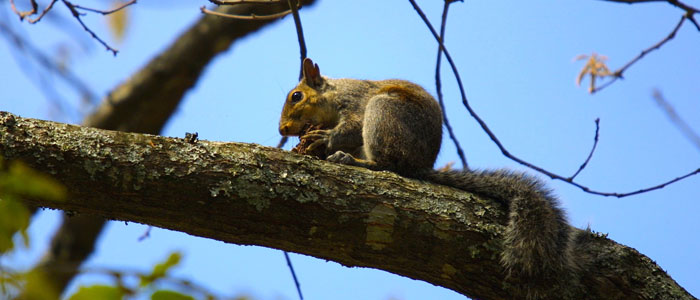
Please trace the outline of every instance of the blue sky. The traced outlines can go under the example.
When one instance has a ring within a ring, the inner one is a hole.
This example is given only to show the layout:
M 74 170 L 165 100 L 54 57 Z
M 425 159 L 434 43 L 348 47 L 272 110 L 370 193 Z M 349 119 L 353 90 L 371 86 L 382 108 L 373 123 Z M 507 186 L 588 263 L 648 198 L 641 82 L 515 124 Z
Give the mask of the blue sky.
M 687 22 L 674 39 L 627 70 L 625 79 L 592 96 L 574 82 L 582 64 L 573 57 L 594 52 L 607 56 L 610 68 L 617 68 L 668 34 L 683 13 L 667 4 L 624 5 L 600 1 L 529 1 L 468 1 L 452 4 L 445 43 L 457 63 L 471 104 L 512 154 L 564 176 L 572 174 L 586 157 L 592 144 L 595 118 L 601 118 L 600 142 L 594 157 L 577 179 L 583 184 L 599 191 L 627 192 L 660 183 L 700 167 L 700 150 L 684 137 L 652 99 L 652 91 L 657 88 L 696 132 L 700 132 L 700 32 Z M 297 83 L 299 50 L 291 17 L 237 43 L 210 65 L 196 87 L 190 91 L 162 134 L 182 137 L 187 132 L 198 132 L 201 139 L 252 143 L 273 146 L 278 142 L 277 123 L 286 92 Z M 309 53 L 327 76 L 372 79 L 401 78 L 419 83 L 435 95 L 434 72 L 436 44 L 408 1 L 318 1 L 318 5 L 300 10 Z M 588 227 L 649 256 L 692 294 L 700 296 L 697 271 L 700 266 L 698 234 L 700 230 L 700 177 L 694 177 L 657 191 L 622 199 L 594 196 L 562 182 L 549 182 L 568 212 L 572 225 Z M 281 251 L 258 247 L 233 245 L 154 228 L 146 241 L 137 241 L 147 226 L 113 221 L 106 229 L 88 265 L 145 270 L 174 250 L 183 251 L 185 259 L 174 275 L 195 280 L 224 295 L 245 293 L 260 299 L 298 299 Z M 102 16 L 90 14 L 84 18 L 90 27 L 121 51 L 114 58 L 69 19 L 63 6 L 54 8 L 73 30 L 68 34 L 48 19 L 34 25 L 16 21 L 5 2 L 0 2 L 0 16 L 51 56 L 58 56 L 66 45 L 71 51 L 70 66 L 100 97 L 138 70 L 200 16 L 199 7 L 208 1 L 173 1 L 165 8 L 155 1 L 140 1 L 130 11 L 129 27 L 124 42 L 116 45 Z M 461 295 L 440 287 L 376 270 L 347 267 L 302 255 L 291 255 L 306 299 L 465 299 Z M 0 109 L 27 117 L 79 123 L 79 114 L 60 115 L 26 75 L 35 72 L 18 62 L 6 42 L 0 43 Z M 448 115 L 472 168 L 525 168 L 504 157 L 463 108 L 450 69 L 444 64 L 442 76 Z M 23 267 L 32 265 L 44 250 L 57 221 L 56 212 L 44 211 L 31 226 L 32 249 L 1 259 L 2 264 Z M 56 77 L 48 77 L 70 111 L 81 111 L 79 97 Z M 450 140 L 445 140 L 436 166 L 458 160 Z M 442 10 L 442 1 L 418 1 L 435 24 Z M 95 282 L 101 278 L 83 276 L 78 283 Z M 80 4 L 104 7 L 107 2 L 87 1 Z M 700 0 L 687 0 L 688 5 L 700 6 Z

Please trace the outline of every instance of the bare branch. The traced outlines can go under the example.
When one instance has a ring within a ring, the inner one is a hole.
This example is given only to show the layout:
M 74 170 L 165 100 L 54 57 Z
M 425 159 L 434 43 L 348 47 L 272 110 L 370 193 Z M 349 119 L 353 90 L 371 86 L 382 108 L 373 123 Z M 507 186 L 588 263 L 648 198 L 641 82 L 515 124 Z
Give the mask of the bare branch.
M 688 17 L 685 15 L 681 17 L 681 18 L 677 25 L 674 28 L 665 38 L 648 48 L 642 51 L 639 55 L 634 58 L 629 62 L 622 67 L 615 71 L 611 73 L 612 79 L 596 88 L 591 90 L 591 94 L 600 91 L 614 82 L 618 79 L 623 78 L 623 73 L 631 66 L 642 58 L 647 54 L 652 51 L 657 50 L 667 42 L 674 38 L 676 34 L 684 22 Z
M 299 79 L 303 78 L 303 62 L 307 55 L 307 51 L 305 43 L 301 21 L 298 11 L 298 5 L 297 0 L 288 0 L 289 7 L 292 12 L 293 17 L 297 34 L 300 51 L 300 68 Z M 300 300 L 304 299 L 298 278 L 295 271 L 291 260 L 288 251 L 283 251 L 284 256 L 296 287 Z M 282 148 L 287 141 L 287 137 L 283 136 L 278 144 L 278 148 Z
M 596 128 L 595 132 L 594 141 L 592 148 L 587 157 L 583 163 L 575 173 L 567 179 L 571 181 L 586 167 L 592 157 L 593 154 L 597 146 L 599 139 L 599 124 L 600 120 L 598 117 L 595 121 Z
M 603 196 L 611 196 L 620 198 L 660 189 L 668 185 L 700 173 L 700 168 L 699 168 L 684 175 L 654 186 L 627 193 L 605 192 L 596 191 L 591 189 L 565 177 L 546 170 L 540 167 L 523 160 L 513 155 L 504 147 L 500 141 L 485 123 L 471 107 L 466 96 L 459 72 L 449 52 L 441 41 L 440 37 L 421 9 L 414 0 L 409 0 L 413 7 L 424 22 L 442 49 L 446 59 L 449 63 L 457 81 L 461 95 L 463 104 L 472 117 L 477 121 L 484 131 L 497 146 L 505 156 L 518 163 L 543 174 L 553 179 L 564 181 L 588 193 Z
M 283 251 L 284 256 L 296 287 L 300 300 L 304 300 L 303 295 L 301 289 L 300 284 L 297 277 L 288 252 L 287 251 Z
M 301 20 L 298 11 L 298 0 L 288 0 L 289 6 L 292 12 L 294 20 L 299 45 L 300 49 L 300 68 L 299 79 L 303 78 L 303 62 L 307 55 L 307 50 L 305 42 Z
M 112 10 L 106 11 L 83 7 L 79 5 L 76 5 L 66 0 L 61 0 L 71 13 L 72 16 L 77 19 L 77 20 L 83 28 L 86 31 L 96 40 L 116 56 L 118 51 L 110 46 L 93 32 L 90 28 L 85 25 L 80 17 L 84 15 L 77 11 L 79 9 L 102 14 L 105 15 L 113 13 L 135 3 L 138 0 L 132 0 Z M 19 15 L 22 21 L 26 16 L 35 14 L 37 11 L 37 5 L 35 0 L 31 0 L 32 10 L 25 12 L 19 12 L 15 7 L 14 0 L 11 0 L 11 6 L 14 12 Z M 29 19 L 28 22 L 34 24 L 41 20 L 52 8 L 53 6 L 58 0 L 52 0 L 42 12 L 41 14 L 34 19 Z
M 440 74 L 442 55 L 442 48 L 438 46 L 437 58 L 435 76 L 436 86 L 436 90 L 443 117 L 443 122 L 448 132 L 450 138 L 454 144 L 458 155 L 461 161 L 463 169 L 468 169 L 468 164 L 463 150 L 459 142 L 454 133 L 447 116 L 446 109 L 444 104 Z M 449 5 L 455 0 L 445 0 L 441 21 L 440 40 L 444 43 L 446 24 Z
M 103 15 L 106 15 L 114 13 L 123 9 L 137 2 L 137 0 L 133 0 L 126 2 L 119 6 L 113 9 L 105 11 L 91 8 L 83 7 L 79 5 L 75 5 L 75 8 L 97 13 L 99 13 Z
M 112 52 L 115 57 L 119 51 L 115 49 L 110 46 L 100 38 L 90 29 L 85 25 L 80 17 L 81 17 L 81 13 L 77 11 L 77 7 L 73 4 L 66 0 L 61 0 L 66 6 L 69 9 L 71 13 L 77 20 L 83 28 L 85 30 L 96 40 L 105 47 L 108 51 Z
M 299 79 L 303 78 L 303 62 L 307 55 L 307 48 L 306 48 L 302 25 L 297 6 L 301 7 L 297 0 L 288 0 L 289 6 L 292 12 L 294 19 L 297 36 L 300 49 L 300 64 Z M 282 136 L 276 147 L 281 149 L 286 144 L 288 140 L 288 136 Z
M 700 151 L 700 136 L 678 115 L 676 111 L 671 104 L 667 102 L 659 90 L 653 90 L 653 98 L 666 114 L 672 122 L 695 146 Z
M 51 10 L 53 6 L 57 1 L 58 0 L 52 0 L 47 6 L 41 13 L 39 16 L 34 19 L 28 19 L 28 21 L 30 24 L 34 24 L 39 21 Z M 32 0 L 33 3 L 34 0 Z
M 20 20 L 22 20 L 26 17 L 30 15 L 36 14 L 38 10 L 38 5 L 36 1 L 37 0 L 30 0 L 30 2 L 32 9 L 28 11 L 24 11 L 24 12 L 18 10 L 15 5 L 14 0 L 10 0 L 11 10 L 12 8 L 13 12 L 19 16 Z M 52 5 L 55 0 L 50 4 Z
M 682 9 L 688 13 L 692 13 L 692 14 L 700 12 L 700 10 L 696 8 L 677 0 L 604 0 L 602 1 L 623 3 L 632 4 L 651 2 L 666 2 L 674 6 Z
M 699 32 L 700 30 L 700 26 L 694 17 L 694 15 L 692 14 L 686 14 L 686 16 L 694 25 Z

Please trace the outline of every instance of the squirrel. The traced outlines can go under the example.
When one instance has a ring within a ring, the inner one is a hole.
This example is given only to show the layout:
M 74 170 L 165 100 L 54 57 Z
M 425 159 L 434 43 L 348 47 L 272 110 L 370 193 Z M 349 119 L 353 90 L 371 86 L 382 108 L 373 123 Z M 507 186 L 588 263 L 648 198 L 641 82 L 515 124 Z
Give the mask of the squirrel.
M 313 141 L 305 149 L 310 152 L 321 150 L 328 154 L 325 160 L 377 170 L 389 170 L 401 175 L 452 187 L 502 202 L 508 209 L 509 220 L 504 235 L 501 262 L 508 276 L 518 276 L 524 284 L 529 298 L 544 297 L 554 291 L 561 297 L 565 297 L 559 290 L 572 290 L 572 279 L 582 264 L 572 251 L 580 237 L 575 236 L 579 232 L 567 223 L 564 211 L 560 208 L 557 200 L 543 183 L 531 176 L 506 170 L 460 170 L 438 171 L 432 169 L 440 148 L 442 137 L 442 111 L 436 100 L 419 85 L 407 81 L 394 79 L 377 81 L 349 79 L 332 79 L 321 75 L 318 65 L 306 57 L 302 69 L 303 76 L 299 84 L 288 93 L 281 115 L 278 131 L 284 136 L 300 136 L 301 140 Z M 309 132 L 304 131 L 310 125 L 314 125 Z

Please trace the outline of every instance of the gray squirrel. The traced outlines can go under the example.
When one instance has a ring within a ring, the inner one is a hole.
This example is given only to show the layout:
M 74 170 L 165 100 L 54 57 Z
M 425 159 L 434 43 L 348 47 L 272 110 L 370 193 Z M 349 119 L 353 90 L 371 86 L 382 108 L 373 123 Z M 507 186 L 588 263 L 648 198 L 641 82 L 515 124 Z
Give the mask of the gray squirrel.
M 522 278 L 529 298 L 539 298 L 555 291 L 562 298 L 579 297 L 560 294 L 562 290 L 572 290 L 581 263 L 573 254 L 576 230 L 569 225 L 557 200 L 541 182 L 531 176 L 506 170 L 482 171 L 459 170 L 441 171 L 432 170 L 439 151 L 442 138 L 442 114 L 438 102 L 420 86 L 404 80 L 386 80 L 378 81 L 347 79 L 333 79 L 321 76 L 318 66 L 308 58 L 303 61 L 303 77 L 299 84 L 289 92 L 283 108 L 279 126 L 280 133 L 285 136 L 301 136 L 302 140 L 313 141 L 304 149 L 310 152 L 321 150 L 329 155 L 326 159 L 333 162 L 364 167 L 374 170 L 389 170 L 402 175 L 452 187 L 499 201 L 508 206 L 509 220 L 504 237 L 501 262 L 509 276 Z M 305 132 L 308 125 L 313 125 L 312 130 Z

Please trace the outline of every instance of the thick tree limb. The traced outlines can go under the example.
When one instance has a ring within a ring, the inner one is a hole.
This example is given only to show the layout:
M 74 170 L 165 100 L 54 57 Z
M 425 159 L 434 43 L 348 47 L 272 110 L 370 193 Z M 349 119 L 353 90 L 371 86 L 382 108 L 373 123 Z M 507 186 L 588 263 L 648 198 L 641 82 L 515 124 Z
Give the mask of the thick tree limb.
M 93 114 L 84 121 L 84 125 L 106 129 L 157 134 L 180 102 L 184 94 L 195 85 L 202 71 L 216 55 L 228 49 L 235 40 L 248 35 L 279 19 L 258 21 L 227 19 L 204 14 L 201 19 L 173 42 L 166 50 L 151 60 L 148 64 L 111 92 Z M 244 4 L 233 6 L 222 6 L 218 11 L 229 14 L 265 14 L 288 10 L 286 2 L 282 3 L 264 5 L 256 4 Z M 304 5 L 311 5 L 315 0 L 299 1 Z
M 50 202 L 28 198 L 26 203 L 116 219 L 144 223 L 232 243 L 259 245 L 297 252 L 335 261 L 348 266 L 372 267 L 436 284 L 478 299 L 516 299 L 523 296 L 510 279 L 505 279 L 498 260 L 501 236 L 506 222 L 506 208 L 489 199 L 485 199 L 457 190 L 401 177 L 390 172 L 377 172 L 325 162 L 258 145 L 201 141 L 191 145 L 182 139 L 101 130 L 17 117 L 0 111 L 0 154 L 8 159 L 21 159 L 34 168 L 53 175 L 70 188 L 72 195 L 64 202 Z M 590 247 L 583 249 L 592 259 L 594 265 L 582 275 L 588 291 L 581 299 L 694 299 L 650 259 L 629 248 L 601 236 L 589 234 Z
M 115 88 L 94 112 L 82 122 L 86 126 L 125 131 L 157 134 L 183 98 L 186 92 L 196 84 L 204 68 L 220 53 L 226 50 L 238 39 L 254 32 L 277 20 L 253 21 L 233 20 L 204 15 L 198 21 L 176 39 L 172 44 L 126 81 Z M 38 267 L 47 273 L 57 291 L 63 290 L 77 273 L 80 265 L 93 251 L 95 243 L 105 224 L 105 219 L 84 214 L 70 218 L 66 218 L 54 236 L 48 251 Z M 286 10 L 287 6 L 282 3 L 274 5 L 261 5 L 251 4 L 221 7 L 219 11 L 236 14 L 265 13 Z M 312 4 L 315 0 L 301 1 L 306 5 Z

